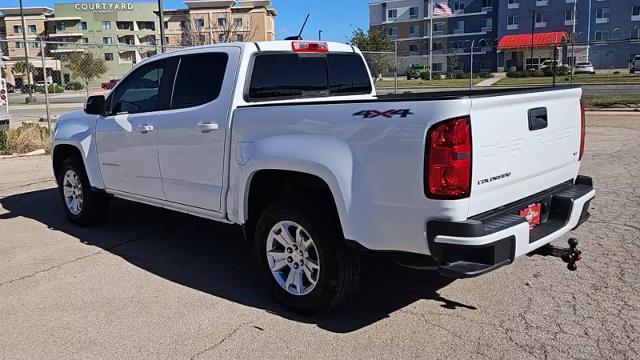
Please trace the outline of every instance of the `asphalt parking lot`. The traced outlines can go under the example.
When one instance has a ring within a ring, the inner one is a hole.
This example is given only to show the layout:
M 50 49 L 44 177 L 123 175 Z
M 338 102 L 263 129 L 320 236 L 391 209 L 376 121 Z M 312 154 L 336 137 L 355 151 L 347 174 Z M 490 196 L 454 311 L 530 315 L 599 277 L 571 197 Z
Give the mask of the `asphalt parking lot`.
M 70 358 L 165 358 L 208 359 L 235 358 L 404 358 L 455 359 L 478 358 L 526 359 L 640 359 L 640 226 L 637 221 L 640 202 L 640 114 L 590 114 L 588 118 L 587 149 L 581 172 L 594 177 L 597 189 L 590 220 L 572 234 L 579 239 L 585 256 L 576 272 L 569 272 L 559 259 L 537 256 L 520 258 L 513 264 L 479 278 L 451 281 L 431 273 L 399 268 L 378 259 L 367 260 L 362 287 L 351 305 L 334 313 L 314 318 L 294 315 L 272 301 L 254 267 L 251 249 L 243 244 L 239 228 L 115 199 L 103 224 L 93 228 L 76 228 L 65 220 L 52 177 L 48 157 L 0 159 L 0 359 Z M 565 245 L 566 237 L 555 244 Z

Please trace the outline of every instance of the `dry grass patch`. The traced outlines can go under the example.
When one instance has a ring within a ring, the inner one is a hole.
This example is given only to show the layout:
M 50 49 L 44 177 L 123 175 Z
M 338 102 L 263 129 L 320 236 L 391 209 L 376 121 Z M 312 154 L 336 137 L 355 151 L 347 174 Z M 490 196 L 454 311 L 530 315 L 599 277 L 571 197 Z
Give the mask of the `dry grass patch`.
M 29 123 L 25 123 L 16 129 L 12 129 L 0 136 L 0 153 L 7 154 L 22 154 L 42 149 L 50 153 L 51 144 L 51 140 L 47 129 L 37 124 Z

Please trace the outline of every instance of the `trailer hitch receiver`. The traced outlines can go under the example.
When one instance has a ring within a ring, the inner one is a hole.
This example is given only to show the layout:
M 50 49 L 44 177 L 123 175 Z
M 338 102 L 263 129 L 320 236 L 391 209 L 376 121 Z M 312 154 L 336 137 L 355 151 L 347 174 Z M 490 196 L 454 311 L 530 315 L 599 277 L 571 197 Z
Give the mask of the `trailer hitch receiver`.
M 540 248 L 534 253 L 543 256 L 549 256 L 558 257 L 562 259 L 567 265 L 567 269 L 571 271 L 577 270 L 576 262 L 582 259 L 582 252 L 577 248 L 578 244 L 578 240 L 574 238 L 571 238 L 568 240 L 569 248 L 561 248 L 551 245 L 550 244 Z

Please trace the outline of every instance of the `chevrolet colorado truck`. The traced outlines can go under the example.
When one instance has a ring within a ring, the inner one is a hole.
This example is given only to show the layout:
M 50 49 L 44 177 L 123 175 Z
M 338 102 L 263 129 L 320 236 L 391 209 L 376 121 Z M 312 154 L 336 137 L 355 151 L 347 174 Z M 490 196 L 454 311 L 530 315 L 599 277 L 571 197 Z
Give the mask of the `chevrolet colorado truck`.
M 133 68 L 108 94 L 88 97 L 84 109 L 61 115 L 55 131 L 52 154 L 53 169 L 66 215 L 76 225 L 96 224 L 105 213 L 109 198 L 116 197 L 242 226 L 247 241 L 252 243 L 259 267 L 269 288 L 279 300 L 296 311 L 310 313 L 326 310 L 344 302 L 357 287 L 363 251 L 398 254 L 399 261 L 427 263 L 443 275 L 456 278 L 476 276 L 506 265 L 566 234 L 587 219 L 589 204 L 595 193 L 590 178 L 578 175 L 585 141 L 581 88 L 497 89 L 377 96 L 364 58 L 357 48 L 342 43 L 299 41 L 218 44 L 179 50 L 153 56 Z

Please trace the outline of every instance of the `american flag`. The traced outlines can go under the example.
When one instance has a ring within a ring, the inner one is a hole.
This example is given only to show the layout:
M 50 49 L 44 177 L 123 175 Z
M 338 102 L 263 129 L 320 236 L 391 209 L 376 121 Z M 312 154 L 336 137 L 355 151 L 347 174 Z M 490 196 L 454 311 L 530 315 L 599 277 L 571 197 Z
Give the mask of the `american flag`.
M 434 6 L 433 12 L 433 16 L 452 16 L 453 12 L 449 6 L 445 3 L 435 3 Z

